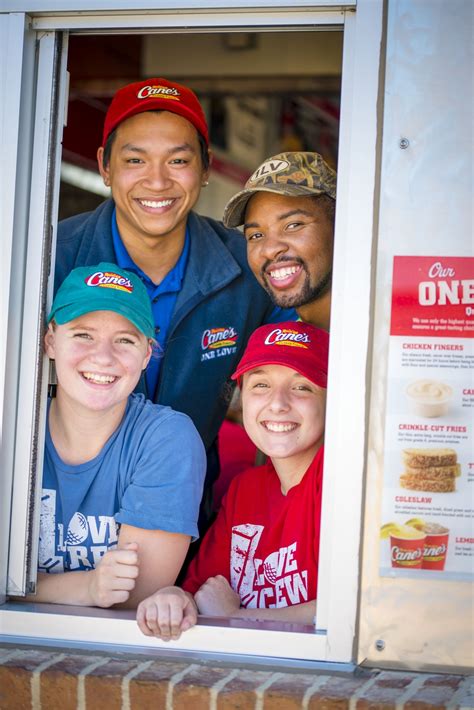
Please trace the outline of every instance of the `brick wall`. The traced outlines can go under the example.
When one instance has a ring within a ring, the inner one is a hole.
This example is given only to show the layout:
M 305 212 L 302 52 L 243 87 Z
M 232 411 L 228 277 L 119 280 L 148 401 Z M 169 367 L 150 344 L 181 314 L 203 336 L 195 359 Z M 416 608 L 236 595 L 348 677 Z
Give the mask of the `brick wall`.
M 227 665 L 221 666 L 151 658 L 144 656 L 135 657 L 82 652 L 52 651 L 40 648 L 15 649 L 7 645 L 0 647 L 0 710 L 74 710 L 137 710 L 143 708 L 157 710 L 247 710 L 292 710 L 298 708 L 325 710 L 423 710 L 429 709 L 464 710 L 474 707 L 474 676 L 431 674 L 389 671 L 367 671 L 350 674 L 256 670 Z

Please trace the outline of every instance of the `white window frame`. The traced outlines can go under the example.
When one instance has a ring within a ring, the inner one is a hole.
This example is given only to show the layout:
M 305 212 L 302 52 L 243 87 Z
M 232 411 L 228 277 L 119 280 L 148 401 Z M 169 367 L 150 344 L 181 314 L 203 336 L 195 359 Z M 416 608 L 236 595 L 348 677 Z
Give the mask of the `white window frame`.
M 2 419 L 6 443 L 3 463 L 14 475 L 1 483 L 3 519 L 13 520 L 9 551 L 8 581 L 2 591 L 23 593 L 34 580 L 34 569 L 28 576 L 28 561 L 36 557 L 26 541 L 37 540 L 39 491 L 34 492 L 36 516 L 31 517 L 32 504 L 29 471 L 44 442 L 44 406 L 36 413 L 38 399 L 45 401 L 46 376 L 38 393 L 39 369 L 46 367 L 39 356 L 41 333 L 41 302 L 51 299 L 52 277 L 47 285 L 42 275 L 45 241 L 50 229 L 55 234 L 59 180 L 60 129 L 54 129 L 54 119 L 64 111 L 66 78 L 64 52 L 58 60 L 56 44 L 58 33 L 70 30 L 86 32 L 164 32 L 309 30 L 316 26 L 344 27 L 344 44 L 330 360 L 329 396 L 326 423 L 326 445 L 318 597 L 317 629 L 283 631 L 285 624 L 201 623 L 165 648 L 246 655 L 349 663 L 353 662 L 358 595 L 361 516 L 367 421 L 367 378 L 375 208 L 374 195 L 377 177 L 377 109 L 383 3 L 366 0 L 356 2 L 261 0 L 257 9 L 251 0 L 166 2 L 141 2 L 137 11 L 128 0 L 55 1 L 54 12 L 42 12 L 47 4 L 39 0 L 15 0 L 15 13 L 0 15 L 0 22 L 12 44 L 26 47 L 19 65 L 9 64 L 5 94 L 18 83 L 27 89 L 17 101 L 7 129 L 17 138 L 10 151 L 18 183 L 31 186 L 23 192 L 11 189 L 11 201 L 3 219 L 8 260 L 2 263 L 3 276 L 21 285 L 6 294 L 5 313 L 10 314 L 1 331 L 9 348 L 0 363 L 0 385 L 15 365 L 19 385 L 3 402 Z M 62 642 L 95 644 L 104 641 L 133 647 L 160 648 L 163 644 L 140 633 L 130 613 L 10 602 L 0 607 L 0 629 L 4 640 Z M 35 96 L 30 117 L 34 139 L 30 159 L 20 162 L 19 118 Z M 39 45 L 36 76 L 30 59 L 33 34 Z M 0 575 L 5 573 L 6 542 L 0 543 Z M 15 312 L 18 323 L 16 333 L 8 333 Z M 19 291 L 24 293 L 23 309 L 14 311 L 19 305 Z M 41 475 L 42 455 L 36 462 L 37 475 Z M 23 212 L 29 216 L 26 224 L 18 220 Z M 22 273 L 20 265 L 22 253 L 27 263 Z M 2 131 L 2 141 L 8 140 L 8 134 Z

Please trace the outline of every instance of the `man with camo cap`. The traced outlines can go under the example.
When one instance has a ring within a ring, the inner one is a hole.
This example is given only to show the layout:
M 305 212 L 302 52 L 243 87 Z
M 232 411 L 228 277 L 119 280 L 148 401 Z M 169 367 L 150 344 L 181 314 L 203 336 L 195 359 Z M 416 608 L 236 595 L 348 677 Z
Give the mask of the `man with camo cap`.
M 247 244 L 247 260 L 257 279 L 279 307 L 296 309 L 301 319 L 329 331 L 336 188 L 336 173 L 323 159 L 320 154 L 313 152 L 284 152 L 271 157 L 262 163 L 248 180 L 243 190 L 230 199 L 224 211 L 224 223 L 228 228 L 242 225 Z

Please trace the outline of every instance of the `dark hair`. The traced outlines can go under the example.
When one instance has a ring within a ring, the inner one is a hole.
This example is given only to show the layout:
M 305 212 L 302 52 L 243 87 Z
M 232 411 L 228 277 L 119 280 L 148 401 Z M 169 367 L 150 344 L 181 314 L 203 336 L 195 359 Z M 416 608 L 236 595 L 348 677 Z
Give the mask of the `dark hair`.
M 206 172 L 209 168 L 210 162 L 209 149 L 203 136 L 196 128 L 200 148 L 201 158 L 203 168 Z M 116 137 L 117 126 L 108 136 L 104 145 L 103 162 L 104 167 L 107 167 L 110 161 L 112 147 Z M 161 113 L 161 111 L 150 111 L 150 113 Z
M 312 199 L 320 206 L 330 222 L 334 228 L 335 223 L 335 219 L 336 201 L 331 197 L 323 193 L 323 194 L 312 196 Z

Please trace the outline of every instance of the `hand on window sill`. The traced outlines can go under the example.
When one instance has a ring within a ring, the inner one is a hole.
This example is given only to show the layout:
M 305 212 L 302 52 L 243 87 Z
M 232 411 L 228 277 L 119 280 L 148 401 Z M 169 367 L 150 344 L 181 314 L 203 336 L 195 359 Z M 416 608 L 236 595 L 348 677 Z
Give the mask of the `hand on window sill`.
M 218 575 L 207 580 L 195 594 L 195 600 L 200 614 L 210 617 L 223 617 L 257 621 L 272 620 L 276 621 L 315 624 L 316 600 L 309 601 L 291 606 L 278 608 L 245 608 L 240 606 L 240 597 L 233 590 L 225 577 Z
M 237 615 L 240 609 L 240 598 L 238 594 L 234 592 L 226 578 L 222 574 L 208 579 L 195 594 L 195 600 L 200 614 L 208 616 L 212 616 L 233 617 Z
M 144 636 L 156 636 L 164 641 L 175 640 L 179 639 L 182 633 L 196 624 L 197 618 L 197 608 L 191 595 L 180 588 L 175 586 L 169 586 L 159 590 L 155 593 L 141 602 L 138 606 L 137 613 L 137 623 Z

